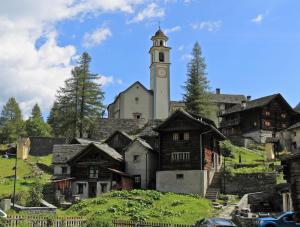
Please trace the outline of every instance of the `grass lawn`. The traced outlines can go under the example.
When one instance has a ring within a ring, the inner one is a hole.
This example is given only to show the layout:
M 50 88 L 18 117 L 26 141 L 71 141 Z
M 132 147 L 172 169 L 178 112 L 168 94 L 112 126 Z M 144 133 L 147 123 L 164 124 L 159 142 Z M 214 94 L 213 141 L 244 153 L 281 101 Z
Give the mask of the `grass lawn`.
M 193 224 L 198 220 L 203 218 L 212 216 L 212 207 L 210 201 L 200 197 L 192 195 L 182 195 L 171 193 L 161 193 L 156 191 L 144 190 L 134 190 L 130 191 L 115 191 L 104 194 L 94 199 L 88 199 L 80 202 L 72 206 L 66 210 L 59 210 L 57 214 L 60 216 L 70 216 L 74 215 L 79 216 L 84 216 L 88 218 L 95 218 L 107 222 L 111 222 L 113 219 L 118 220 L 123 220 L 144 221 L 170 223 L 175 224 Z
M 49 156 L 37 157 L 29 156 L 28 160 L 24 160 L 18 159 L 17 164 L 17 175 L 16 192 L 21 193 L 24 191 L 28 191 L 29 187 L 33 181 L 37 177 L 34 173 L 35 171 L 33 167 L 30 163 L 32 163 L 41 167 L 47 167 L 50 169 L 52 159 L 52 155 L 47 155 Z M 14 171 L 13 169 L 15 165 L 15 159 L 13 158 L 5 159 L 0 156 L 0 197 L 8 197 L 13 191 L 13 187 Z M 40 180 L 43 184 L 50 180 L 51 174 L 49 171 L 42 171 L 41 173 Z
M 222 145 L 223 148 L 225 148 L 231 152 L 231 156 L 226 158 L 227 171 L 234 174 L 237 173 L 245 174 L 262 172 L 266 172 L 273 171 L 269 169 L 269 164 L 274 163 L 275 165 L 279 165 L 281 163 L 277 162 L 267 162 L 265 156 L 265 151 L 260 148 L 261 149 L 255 149 L 251 150 L 243 147 L 236 146 L 227 141 L 225 141 Z M 233 166 L 237 164 L 253 164 L 256 165 L 252 167 L 234 168 L 235 167 Z M 240 156 L 241 158 L 241 163 L 239 162 Z

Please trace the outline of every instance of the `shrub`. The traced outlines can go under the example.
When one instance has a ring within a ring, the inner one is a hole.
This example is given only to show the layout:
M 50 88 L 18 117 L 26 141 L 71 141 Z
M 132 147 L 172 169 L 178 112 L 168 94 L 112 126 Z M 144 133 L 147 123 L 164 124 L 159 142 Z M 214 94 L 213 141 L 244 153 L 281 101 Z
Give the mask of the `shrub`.
M 36 206 L 40 206 L 42 198 L 43 198 L 43 194 L 42 193 L 43 189 L 43 185 L 38 180 L 35 180 L 29 190 L 29 196 L 26 205 L 28 206 L 32 206 L 32 207 Z

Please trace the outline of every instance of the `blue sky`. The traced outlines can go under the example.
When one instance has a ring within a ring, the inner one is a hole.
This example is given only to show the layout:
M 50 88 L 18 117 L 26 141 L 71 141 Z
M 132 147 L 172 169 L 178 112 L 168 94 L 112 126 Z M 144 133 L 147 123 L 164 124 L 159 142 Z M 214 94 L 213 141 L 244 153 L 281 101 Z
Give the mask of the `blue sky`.
M 135 0 L 100 0 L 72 1 L 56 0 L 43 2 L 27 0 L 33 4 L 26 5 L 23 13 L 17 10 L 18 2 L 13 3 L 0 3 L 4 9 L 0 13 L 0 18 L 4 18 L 0 38 L 11 50 L 0 48 L 0 55 L 9 53 L 7 58 L 0 57 L 0 66 L 5 66 L 0 75 L 4 82 L 0 88 L 0 108 L 9 96 L 16 96 L 25 114 L 29 112 L 35 102 L 41 104 L 46 116 L 54 98 L 55 91 L 63 82 L 74 63 L 74 59 L 84 51 L 88 51 L 92 58 L 91 71 L 103 75 L 103 89 L 105 93 L 105 104 L 109 104 L 119 92 L 125 89 L 132 83 L 138 80 L 149 88 L 149 49 L 151 45 L 150 37 L 154 34 L 160 20 L 162 29 L 168 33 L 169 39 L 168 44 L 171 48 L 171 100 L 180 100 L 183 92 L 181 87 L 186 79 L 186 67 L 193 44 L 198 41 L 202 47 L 203 55 L 206 59 L 208 76 L 212 90 L 219 88 L 225 93 L 250 95 L 254 98 L 281 92 L 293 107 L 300 102 L 299 86 L 300 82 L 300 22 L 299 18 L 300 2 L 296 0 L 222 0 L 163 0 L 159 1 Z M 19 86 L 7 88 L 12 82 Z M 14 40 L 7 37 L 19 37 Z M 10 25 L 14 24 L 18 31 Z

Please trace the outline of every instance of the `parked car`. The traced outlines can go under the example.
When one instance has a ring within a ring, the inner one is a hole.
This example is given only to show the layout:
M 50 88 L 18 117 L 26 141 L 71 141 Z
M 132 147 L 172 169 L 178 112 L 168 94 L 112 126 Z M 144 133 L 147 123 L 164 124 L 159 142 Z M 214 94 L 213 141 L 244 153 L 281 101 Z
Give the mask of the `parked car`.
M 286 212 L 274 217 L 270 217 L 258 218 L 256 221 L 257 226 L 260 227 L 289 227 L 296 226 L 300 227 L 300 224 L 296 224 L 294 217 L 295 212 Z
M 236 225 L 230 220 L 222 218 L 211 218 L 209 219 L 204 219 L 197 222 L 196 225 L 202 227 L 236 227 Z
M 7 218 L 7 214 L 3 211 L 0 209 L 0 218 Z

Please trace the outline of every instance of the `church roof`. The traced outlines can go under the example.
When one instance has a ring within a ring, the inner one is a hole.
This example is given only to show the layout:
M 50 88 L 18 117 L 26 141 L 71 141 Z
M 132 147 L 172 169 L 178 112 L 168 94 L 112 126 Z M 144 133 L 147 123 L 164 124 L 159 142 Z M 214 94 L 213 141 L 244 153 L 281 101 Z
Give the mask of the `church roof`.
M 162 38 L 166 40 L 168 40 L 168 38 L 160 28 L 156 31 L 156 32 L 154 36 L 152 36 L 151 40 L 158 38 Z
M 144 90 L 151 94 L 153 94 L 153 91 L 146 88 L 141 82 L 137 81 L 135 82 L 126 89 L 119 93 L 116 97 L 113 102 L 108 105 L 107 108 L 108 109 L 110 105 L 114 104 L 121 95 L 125 93 L 134 86 L 137 85 L 141 86 Z

